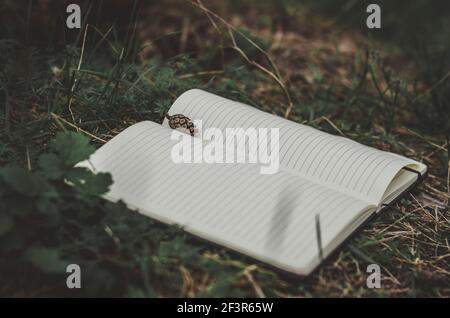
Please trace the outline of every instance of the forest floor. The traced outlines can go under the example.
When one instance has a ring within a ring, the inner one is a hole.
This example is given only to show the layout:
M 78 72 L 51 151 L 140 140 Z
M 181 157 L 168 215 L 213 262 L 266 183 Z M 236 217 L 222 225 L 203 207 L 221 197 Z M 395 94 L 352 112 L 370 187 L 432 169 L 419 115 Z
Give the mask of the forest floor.
M 2 110 L 0 117 L 0 224 L 0 295 L 34 297 L 58 295 L 104 295 L 139 297 L 159 296 L 346 297 L 379 297 L 450 296 L 450 273 L 449 154 L 448 135 L 449 127 L 450 67 L 448 56 L 425 47 L 413 52 L 355 28 L 345 27 L 333 18 L 286 0 L 282 6 L 269 1 L 256 5 L 247 1 L 234 7 L 235 2 L 167 1 L 163 4 L 128 10 L 123 23 L 110 24 L 107 18 L 98 18 L 98 8 L 90 5 L 90 17 L 80 31 L 70 31 L 67 39 L 57 34 L 32 35 L 50 23 L 40 19 L 48 9 L 46 0 L 22 21 L 24 28 L 10 33 L 4 27 L 0 44 L 0 98 Z M 77 192 L 63 185 L 63 178 L 74 177 L 69 163 L 100 146 L 130 125 L 143 120 L 161 121 L 174 99 L 189 88 L 201 88 L 330 133 L 347 137 L 372 147 L 397 153 L 425 163 L 430 170 L 424 182 L 365 228 L 307 278 L 291 279 L 224 249 L 208 247 L 194 241 L 177 228 L 161 225 L 118 204 L 107 203 L 97 197 L 108 184 L 107 177 L 93 181 L 94 187 Z M 56 265 L 70 262 L 79 264 L 87 273 L 81 291 L 69 292 L 61 282 L 66 270 Z M 366 288 L 367 264 L 379 264 L 382 270 L 381 289 Z M 12 18 L 24 8 L 10 8 L 6 3 L 0 12 Z M 115 1 L 110 12 L 121 9 L 121 1 Z

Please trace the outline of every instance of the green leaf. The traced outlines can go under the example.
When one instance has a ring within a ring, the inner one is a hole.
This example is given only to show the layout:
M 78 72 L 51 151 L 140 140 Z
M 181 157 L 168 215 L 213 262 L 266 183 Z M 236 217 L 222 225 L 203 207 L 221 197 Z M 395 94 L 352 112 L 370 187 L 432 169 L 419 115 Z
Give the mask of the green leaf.
M 106 295 L 117 287 L 120 283 L 120 279 L 117 279 L 117 276 L 107 267 L 100 263 L 96 264 L 93 263 L 89 264 L 81 264 L 83 273 L 82 276 L 85 283 L 83 288 L 87 295 Z
M 59 225 L 61 215 L 58 213 L 58 209 L 56 204 L 50 200 L 48 200 L 45 198 L 41 198 L 41 199 L 37 201 L 36 206 L 39 212 L 46 217 L 46 226 L 53 227 Z
M 38 176 L 31 173 L 22 168 L 15 166 L 8 166 L 0 169 L 0 175 L 7 184 L 14 190 L 19 193 L 28 197 L 33 197 L 37 195 L 40 191 L 40 187 L 42 182 L 46 182 Z
M 50 178 L 51 179 L 57 179 L 62 177 L 63 175 L 63 163 L 61 159 L 56 155 L 51 153 L 47 154 L 44 154 L 40 156 L 39 161 L 39 166 L 42 170 L 46 177 Z
M 66 176 L 67 180 L 71 182 L 82 192 L 86 194 L 97 196 L 105 194 L 109 189 L 109 187 L 112 183 L 112 176 L 108 173 L 100 173 L 94 174 L 89 170 L 85 168 L 75 168 L 68 172 Z
M 14 225 L 14 221 L 9 215 L 5 214 L 0 214 L 0 236 L 1 236 L 8 232 Z
M 22 195 L 17 193 L 13 193 L 13 194 L 6 196 L 2 198 L 2 204 L 4 205 L 3 210 L 7 212 L 11 215 L 22 216 L 32 212 L 34 209 L 35 199 L 27 198 Z
M 51 143 L 51 147 L 54 152 L 60 157 L 65 166 L 70 167 L 74 165 L 79 162 L 89 158 L 89 157 L 95 150 L 94 146 L 89 145 L 89 139 L 83 135 L 73 132 L 69 132 L 65 133 L 59 132 L 56 137 Z
M 60 253 L 57 249 L 53 248 L 41 247 L 34 247 L 29 249 L 26 253 L 25 258 L 35 266 L 45 272 L 50 273 L 62 273 L 66 271 L 67 262 L 63 261 L 61 257 Z

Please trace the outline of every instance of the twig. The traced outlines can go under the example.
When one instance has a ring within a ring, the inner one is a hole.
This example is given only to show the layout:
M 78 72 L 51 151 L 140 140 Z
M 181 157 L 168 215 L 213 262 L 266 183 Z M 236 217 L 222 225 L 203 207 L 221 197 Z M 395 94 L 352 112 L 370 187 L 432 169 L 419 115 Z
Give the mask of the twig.
M 185 266 L 181 265 L 179 268 L 180 270 L 183 282 L 183 287 L 184 293 L 187 297 L 192 298 L 195 296 L 194 283 L 192 276 Z
M 88 132 L 82 129 L 76 125 L 66 120 L 57 114 L 51 113 L 51 115 L 60 125 L 62 125 L 58 122 L 61 121 L 68 125 L 87 135 L 94 139 L 95 139 L 103 143 L 106 143 L 107 141 Z
M 200 0 L 194 1 L 190 0 L 189 2 L 200 9 L 205 13 L 215 29 L 222 35 L 222 33 L 220 29 L 212 18 L 213 17 L 220 21 L 224 25 L 228 28 L 228 34 L 229 34 L 233 43 L 232 49 L 236 50 L 248 63 L 256 67 L 274 79 L 281 88 L 282 89 L 288 104 L 284 116 L 286 118 L 288 118 L 292 110 L 293 106 L 292 100 L 289 92 L 286 86 L 283 81 L 279 71 L 271 56 L 256 43 L 251 39 L 231 24 L 214 12 L 205 7 Z M 242 49 L 237 46 L 232 31 L 235 32 L 241 36 L 261 53 L 262 53 L 269 63 L 271 68 L 273 69 L 273 72 L 269 70 L 255 61 L 251 60 L 245 53 Z
M 260 298 L 266 298 L 266 297 L 261 287 L 256 281 L 251 272 L 257 268 L 256 265 L 251 265 L 247 267 L 246 267 L 244 271 L 243 270 L 243 275 L 246 277 L 253 287 L 255 291 L 255 294 Z
M 256 43 L 250 38 L 231 24 L 214 12 L 205 7 L 200 0 L 197 0 L 197 2 L 195 2 L 191 0 L 190 2 L 195 6 L 196 6 L 206 13 L 207 13 L 219 20 L 221 22 L 230 29 L 231 29 L 237 33 L 241 36 L 253 46 L 261 53 L 263 54 L 270 64 L 279 78 L 281 78 L 280 74 L 276 65 L 270 55 L 264 50 Z
M 418 96 L 412 100 L 413 103 L 416 102 L 427 95 L 446 80 L 450 75 L 450 71 L 449 70 L 446 74 L 431 87 L 426 91 L 422 94 Z
M 325 120 L 329 125 L 333 127 L 336 131 L 344 137 L 346 137 L 346 135 L 331 121 L 328 117 L 322 116 L 321 119 Z
M 113 29 L 113 26 L 112 26 L 104 33 L 96 27 L 95 26 L 91 26 L 91 28 L 101 36 L 101 39 L 97 42 L 96 46 L 92 49 L 91 53 L 88 57 L 88 62 L 93 55 L 93 54 L 100 46 L 103 42 L 103 41 L 107 41 L 108 44 L 115 54 L 119 54 L 118 50 L 117 50 L 111 42 L 107 38 L 109 34 Z
M 447 151 L 447 149 L 443 146 L 439 145 L 428 140 L 423 136 L 416 132 L 406 127 L 402 127 L 412 134 L 426 142 L 431 145 L 443 151 Z
M 81 68 L 82 63 L 84 54 L 85 45 L 89 24 L 86 24 L 83 39 L 80 56 L 77 68 L 77 72 L 79 72 Z M 71 107 L 73 100 L 73 96 L 75 89 L 75 88 L 77 81 L 76 77 L 74 77 L 74 79 L 70 92 L 70 96 L 68 104 L 68 108 L 72 118 L 72 121 L 75 122 L 75 118 L 72 110 Z
M 213 70 L 211 71 L 203 71 L 195 73 L 185 74 L 178 76 L 179 79 L 183 79 L 198 76 L 211 75 L 215 75 L 222 74 L 225 72 L 222 70 Z
M 244 51 L 237 45 L 233 34 L 229 28 L 229 33 L 230 37 L 232 40 L 233 45 L 231 48 L 238 52 L 244 59 L 246 62 L 256 67 L 268 75 L 276 81 L 279 86 L 280 86 L 284 93 L 288 102 L 288 108 L 286 109 L 284 117 L 288 118 L 293 106 L 290 95 L 285 85 L 282 81 L 277 75 L 266 68 L 260 64 L 250 59 Z
M 31 171 L 32 169 L 31 165 L 31 161 L 30 156 L 29 149 L 28 145 L 26 145 L 26 149 L 27 165 L 28 171 Z

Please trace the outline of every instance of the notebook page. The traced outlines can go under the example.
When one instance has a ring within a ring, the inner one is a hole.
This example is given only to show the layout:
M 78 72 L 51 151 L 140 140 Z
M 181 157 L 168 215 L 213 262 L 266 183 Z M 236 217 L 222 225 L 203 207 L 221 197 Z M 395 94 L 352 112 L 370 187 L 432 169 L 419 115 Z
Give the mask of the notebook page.
M 240 127 L 244 128 L 253 127 L 280 128 L 280 165 L 289 170 L 294 171 L 311 180 L 328 186 L 339 191 L 344 191 L 348 194 L 377 205 L 382 201 L 384 194 L 390 183 L 403 166 L 409 166 L 423 172 L 427 169 L 424 165 L 404 157 L 363 145 L 346 138 L 325 133 L 313 128 L 293 122 L 259 110 L 251 106 L 229 100 L 201 90 L 195 89 L 186 92 L 179 97 L 169 110 L 170 114 L 182 113 L 193 120 L 202 120 L 202 128 L 214 127 L 223 129 L 233 127 Z M 414 174 L 409 178 L 417 178 Z M 167 125 L 166 119 L 162 125 Z
M 174 164 L 170 156 L 171 150 L 176 141 L 170 140 L 170 135 L 173 131 L 151 122 L 142 122 L 128 128 L 99 149 L 83 165 L 99 172 L 111 172 L 114 182 L 106 198 L 115 201 L 121 199 L 131 207 L 139 209 L 141 213 L 170 224 L 178 224 L 184 227 L 186 231 L 218 244 L 223 245 L 260 260 L 298 274 L 307 274 L 320 262 L 315 229 L 315 214 L 320 215 L 323 250 L 327 253 L 331 252 L 330 247 L 356 219 L 360 219 L 363 211 L 368 209 L 367 203 L 333 190 L 300 178 L 295 174 L 281 171 L 272 175 L 262 175 L 257 164 Z

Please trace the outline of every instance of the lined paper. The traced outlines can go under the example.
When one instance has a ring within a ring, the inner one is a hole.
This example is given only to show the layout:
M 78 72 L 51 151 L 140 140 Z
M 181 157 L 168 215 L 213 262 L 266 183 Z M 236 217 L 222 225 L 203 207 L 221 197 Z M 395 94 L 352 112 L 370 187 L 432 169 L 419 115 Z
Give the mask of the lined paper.
M 410 159 L 362 145 L 347 138 L 332 135 L 261 111 L 253 107 L 237 102 L 197 89 L 193 89 L 186 92 L 180 96 L 169 110 L 170 114 L 182 113 L 193 120 L 202 120 L 203 129 L 213 127 L 223 129 L 232 127 L 237 128 L 280 128 L 280 163 L 286 170 L 290 170 L 310 180 L 348 194 L 376 205 L 380 204 L 390 183 L 403 167 L 408 166 L 425 173 L 426 166 Z M 417 176 L 405 173 L 402 180 L 406 183 Z M 168 126 L 167 121 L 162 124 Z
M 334 245 L 345 238 L 347 230 L 351 230 L 369 208 L 368 203 L 300 177 L 294 173 L 284 171 L 271 175 L 261 175 L 257 164 L 176 164 L 171 160 L 170 151 L 176 142 L 170 139 L 172 130 L 151 122 L 142 122 L 128 128 L 102 147 L 83 165 L 102 172 L 111 172 L 114 182 L 107 198 L 114 201 L 121 199 L 131 207 L 139 209 L 141 213 L 170 224 L 180 224 L 187 231 L 196 235 L 292 272 L 300 274 L 308 274 L 320 261 L 316 239 L 315 216 L 319 214 L 321 222 L 323 248 L 325 256 L 332 251 Z

